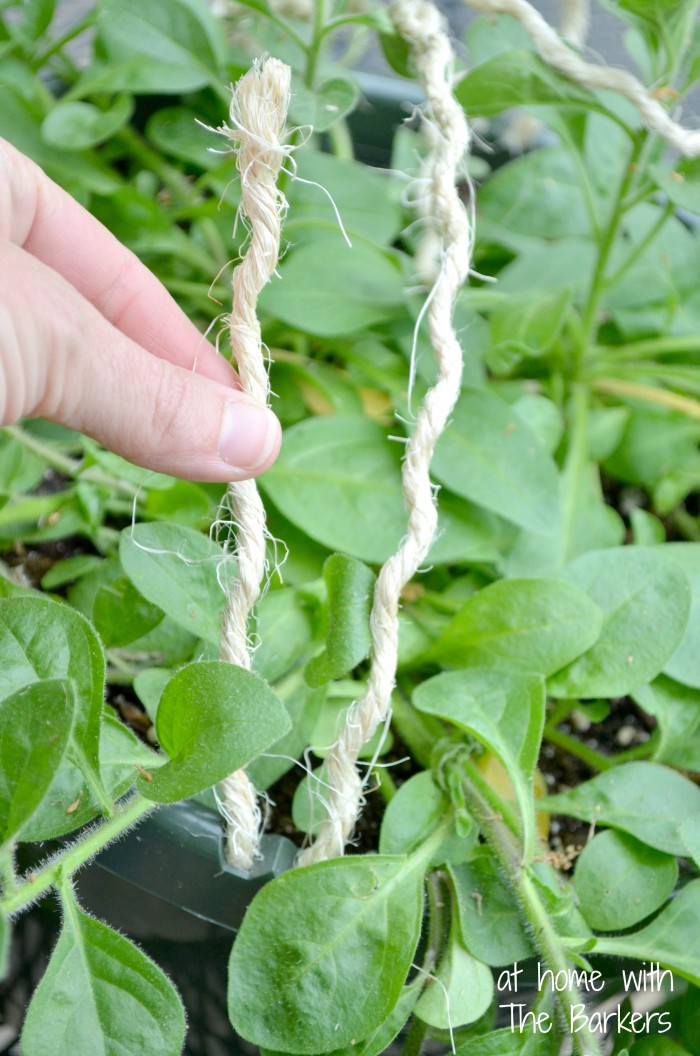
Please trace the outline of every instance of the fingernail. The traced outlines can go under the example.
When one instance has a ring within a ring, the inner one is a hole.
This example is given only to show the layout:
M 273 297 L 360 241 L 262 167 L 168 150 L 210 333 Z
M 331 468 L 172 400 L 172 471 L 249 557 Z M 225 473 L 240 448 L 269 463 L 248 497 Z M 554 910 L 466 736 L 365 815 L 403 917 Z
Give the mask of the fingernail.
M 279 441 L 280 426 L 276 416 L 268 409 L 250 402 L 227 402 L 224 412 L 219 443 L 219 456 L 232 467 L 241 471 L 253 473 L 268 460 Z

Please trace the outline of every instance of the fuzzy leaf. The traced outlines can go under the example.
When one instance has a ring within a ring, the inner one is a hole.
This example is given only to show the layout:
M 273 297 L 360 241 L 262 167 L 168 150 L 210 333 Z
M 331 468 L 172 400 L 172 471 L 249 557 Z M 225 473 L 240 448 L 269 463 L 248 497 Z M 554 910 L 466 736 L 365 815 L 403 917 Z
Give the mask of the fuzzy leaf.
M 395 551 L 406 530 L 406 509 L 401 486 L 399 445 L 387 441 L 386 429 L 360 415 L 335 414 L 307 419 L 287 429 L 281 455 L 260 480 L 260 486 L 288 520 L 317 542 L 367 562 L 382 562 Z M 475 560 L 495 556 L 493 537 L 497 529 L 490 515 L 451 495 L 445 494 L 439 497 L 440 530 L 427 559 L 437 563 L 466 559 L 466 554 Z
M 509 775 L 520 809 L 525 844 L 529 848 L 534 840 L 534 773 L 540 747 L 544 722 L 545 700 L 544 680 L 540 678 L 486 669 L 473 668 L 462 671 L 442 673 L 419 685 L 413 693 L 413 703 L 419 711 L 438 717 L 471 734 L 497 757 Z
M 43 800 L 66 753 L 73 724 L 75 701 L 72 681 L 55 679 L 32 683 L 4 699 L 0 704 L 0 845 L 16 838 Z
M 636 961 L 658 962 L 700 987 L 700 951 L 692 939 L 700 928 L 700 880 L 694 880 L 686 885 L 666 906 L 648 926 L 635 933 L 596 939 L 594 951 L 632 959 Z
M 591 842 L 587 844 L 577 862 L 574 880 L 574 886 L 581 910 L 589 926 L 602 931 L 616 931 L 630 928 L 658 909 L 674 889 L 678 875 L 678 866 L 674 857 L 651 848 L 626 834 L 608 830 L 597 834 Z
M 133 99 L 129 96 L 123 95 L 117 98 L 113 106 L 108 110 L 102 110 L 93 104 L 81 101 L 58 102 L 48 113 L 41 126 L 42 137 L 48 145 L 62 149 L 77 151 L 84 150 L 97 145 L 112 137 L 130 119 L 133 109 Z
M 0 702 L 21 688 L 47 680 L 71 680 L 75 705 L 75 715 L 68 748 L 62 764 L 57 770 L 42 805 L 29 822 L 24 835 L 27 839 L 44 839 L 60 835 L 85 823 L 97 814 L 102 806 L 97 790 L 101 782 L 99 757 L 104 685 L 104 656 L 100 642 L 88 620 L 66 605 L 38 596 L 10 598 L 0 601 Z M 79 806 L 69 814 L 65 812 L 79 795 Z
M 375 576 L 362 562 L 341 554 L 333 554 L 325 563 L 323 573 L 328 595 L 328 627 L 325 652 L 310 661 L 305 670 L 305 678 L 309 686 L 316 688 L 332 680 L 341 678 L 349 672 L 368 655 L 370 647 L 369 617 Z
M 120 559 L 125 571 L 141 595 L 168 615 L 187 631 L 218 645 L 220 638 L 220 613 L 226 599 L 217 579 L 217 569 L 225 556 L 219 546 L 200 533 L 180 525 L 161 523 L 140 523 L 123 531 L 120 540 Z
M 554 579 L 499 579 L 468 599 L 447 629 L 435 642 L 426 655 L 429 660 L 460 667 L 487 665 L 506 670 L 550 675 L 591 647 L 599 635 L 603 615 L 597 605 L 589 599 L 581 589 Z
M 600 109 L 592 93 L 578 86 L 558 73 L 531 51 L 522 48 L 502 52 L 472 69 L 460 82 L 455 91 L 456 97 L 469 115 L 491 116 L 513 107 L 548 104 L 559 108 L 568 106 L 578 109 Z
M 554 463 L 528 425 L 501 399 L 483 389 L 463 391 L 453 413 L 449 426 L 438 442 L 432 464 L 436 478 L 460 496 L 478 504 L 521 526 L 546 535 L 551 533 L 559 515 L 559 486 Z
M 290 729 L 290 720 L 283 706 L 267 683 L 251 672 L 224 662 L 213 661 L 190 664 L 178 671 L 165 686 L 157 708 L 156 727 L 159 741 L 171 759 L 151 774 L 151 780 L 142 774 L 136 783 L 144 796 L 157 802 L 174 802 L 210 787 L 247 763 Z
M 365 1039 L 384 1022 L 397 1002 L 413 958 L 420 931 L 422 912 L 423 861 L 382 855 L 336 859 L 286 873 L 266 885 L 252 901 L 233 947 L 229 968 L 229 1014 L 235 1029 L 247 1040 L 264 1047 L 299 1054 L 311 1054 L 340 1048 Z
M 465 946 L 475 957 L 494 967 L 505 966 L 532 956 L 533 950 L 522 924 L 518 908 L 511 893 L 500 876 L 498 867 L 492 855 L 485 850 L 479 852 L 468 862 L 450 868 L 450 874 L 456 892 L 462 936 Z
M 99 41 L 109 61 L 105 78 L 99 86 L 102 91 L 129 88 L 135 92 L 181 93 L 194 90 L 219 80 L 218 74 L 222 58 L 223 39 L 217 25 L 205 4 L 192 3 L 187 0 L 171 0 L 166 4 L 144 4 L 138 0 L 105 0 L 99 5 L 98 22 Z
M 459 938 L 457 928 L 453 926 L 447 947 L 435 972 L 436 980 L 427 986 L 416 1006 L 416 1015 L 431 1026 L 442 1030 L 455 1028 L 474 1022 L 484 1014 L 490 1005 L 494 991 L 494 983 L 491 970 L 487 965 L 473 957 L 464 947 Z
M 655 763 L 640 761 L 620 764 L 567 792 L 539 800 L 541 808 L 550 812 L 568 814 L 586 821 L 604 824 L 628 833 L 649 846 L 670 854 L 685 855 L 686 847 L 680 831 L 683 821 L 700 814 L 700 790 L 695 784 L 668 767 Z
M 29 1006 L 21 1041 L 23 1056 L 128 1056 L 177 1056 L 182 1050 L 185 1032 L 184 1011 L 177 991 L 156 964 L 124 937 L 80 910 L 70 892 L 63 892 L 64 919 L 61 933 L 45 974 Z
M 682 569 L 661 550 L 642 547 L 620 547 L 612 549 L 589 552 L 571 562 L 561 573 L 561 578 L 585 592 L 603 612 L 603 624 L 597 642 L 548 682 L 548 691 L 554 695 L 590 698 L 621 696 L 655 678 L 673 656 L 683 638 L 689 617 L 691 597 L 688 581 Z

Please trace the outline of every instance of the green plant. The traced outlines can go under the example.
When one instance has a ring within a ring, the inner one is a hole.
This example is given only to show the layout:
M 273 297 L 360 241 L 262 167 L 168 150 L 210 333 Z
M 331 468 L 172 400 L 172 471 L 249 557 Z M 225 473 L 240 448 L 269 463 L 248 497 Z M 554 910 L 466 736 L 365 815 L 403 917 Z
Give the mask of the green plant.
M 432 1036 L 468 1055 L 557 1053 L 566 1036 L 581 1054 L 601 1052 L 579 994 L 596 997 L 615 956 L 669 970 L 657 1008 L 634 1024 L 628 1008 L 608 1021 L 619 1055 L 696 1053 L 700 961 L 691 941 L 700 917 L 700 794 L 692 776 L 700 770 L 700 608 L 698 295 L 700 163 L 671 158 L 626 102 L 575 86 L 541 62 L 517 21 L 477 19 L 467 34 L 472 65 L 455 89 L 469 116 L 496 116 L 516 104 L 537 115 L 556 138 L 491 173 L 478 161 L 476 268 L 498 284 L 474 280 L 458 299 L 467 384 L 434 459 L 441 527 L 426 570 L 406 591 L 391 734 L 367 750 L 387 762 L 409 753 L 412 773 L 399 785 L 390 766 L 378 768 L 378 793 L 386 804 L 377 848 L 285 873 L 257 894 L 232 949 L 229 988 L 231 1022 L 265 1051 L 380 1053 L 409 1022 L 403 1048 L 411 1056 Z M 403 205 L 404 173 L 425 149 L 418 131 L 399 131 L 390 175 L 354 162 L 346 122 L 358 91 L 325 48 L 335 33 L 378 31 L 387 56 L 405 74 L 409 55 L 383 9 L 360 11 L 317 0 L 308 23 L 253 0 L 241 28 L 294 67 L 292 122 L 327 132 L 331 153 L 312 142 L 297 151 L 298 176 L 328 189 L 354 245 L 346 251 L 331 205 L 317 187 L 287 178 L 289 249 L 260 306 L 286 440 L 280 459 L 261 481 L 272 532 L 290 551 L 257 609 L 259 644 L 252 673 L 218 662 L 221 538 L 212 532 L 221 489 L 147 473 L 58 426 L 29 421 L 0 434 L 0 596 L 0 903 L 4 949 L 14 916 L 53 888 L 64 910 L 62 935 L 27 1015 L 22 1053 L 179 1053 L 185 1029 L 180 999 L 161 971 L 124 937 L 82 913 L 70 880 L 81 864 L 158 804 L 200 794 L 244 764 L 260 788 L 271 788 L 308 746 L 328 744 L 342 708 L 359 694 L 369 650 L 368 599 L 375 571 L 405 532 L 397 446 L 386 438 L 410 419 L 409 378 L 415 327 L 426 293 L 414 292 L 416 236 Z M 231 219 L 238 201 L 229 161 L 207 151 L 212 139 L 194 120 L 219 125 L 228 83 L 247 68 L 251 51 L 195 0 L 104 0 L 72 34 L 97 27 L 89 64 L 76 66 L 66 39 L 52 38 L 53 2 L 2 3 L 0 132 L 35 159 L 141 255 L 203 328 L 226 308 Z M 628 48 L 648 83 L 683 93 L 700 78 L 695 4 L 628 1 L 611 7 L 628 22 Z M 154 723 L 161 753 L 140 742 L 104 703 L 105 686 L 134 693 Z M 322 752 L 293 800 L 296 825 L 310 834 L 323 814 Z M 571 851 L 546 842 L 548 817 L 556 812 L 604 829 Z M 79 829 L 79 839 L 22 875 L 16 863 L 29 846 Z M 635 714 L 639 727 L 597 746 L 585 729 Z M 433 380 L 428 343 L 419 330 L 413 407 Z M 552 760 L 566 759 L 575 783 L 540 796 Z M 531 1006 L 516 997 L 521 961 L 533 972 Z

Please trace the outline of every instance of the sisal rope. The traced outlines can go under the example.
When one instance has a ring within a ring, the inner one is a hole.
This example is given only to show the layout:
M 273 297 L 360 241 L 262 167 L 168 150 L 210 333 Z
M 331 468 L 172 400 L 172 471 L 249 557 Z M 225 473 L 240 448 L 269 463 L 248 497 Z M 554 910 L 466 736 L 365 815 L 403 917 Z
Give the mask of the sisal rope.
M 438 519 L 429 469 L 434 446 L 446 425 L 460 391 L 463 355 L 450 321 L 456 295 L 468 275 L 472 241 L 470 220 L 456 189 L 458 173 L 469 144 L 469 133 L 463 111 L 452 96 L 450 76 L 453 56 L 440 14 L 429 0 L 396 0 L 389 11 L 400 33 L 410 41 L 427 101 L 427 119 L 432 127 L 430 161 L 421 179 L 428 177 L 433 224 L 441 239 L 440 271 L 429 295 L 428 317 L 431 339 L 438 364 L 438 378 L 418 411 L 414 432 L 407 444 L 402 470 L 403 489 L 408 512 L 408 530 L 397 552 L 384 564 L 378 576 L 370 621 L 372 642 L 371 663 L 365 695 L 349 708 L 344 725 L 324 765 L 328 787 L 327 812 L 314 843 L 301 852 L 298 864 L 307 864 L 342 854 L 359 814 L 365 785 L 355 767 L 361 748 L 389 716 L 398 655 L 398 614 L 401 590 L 422 566 L 435 535 Z
M 282 217 L 286 203 L 277 186 L 279 171 L 290 149 L 282 144 L 289 100 L 291 70 L 273 57 L 256 63 L 239 81 L 233 93 L 230 109 L 230 125 L 220 129 L 235 146 L 243 199 L 239 215 L 246 219 L 250 234 L 246 252 L 233 274 L 233 304 L 228 323 L 234 357 L 244 392 L 263 405 L 268 404 L 270 389 L 256 308 L 258 296 L 275 271 L 279 254 Z M 253 665 L 247 626 L 266 574 L 266 524 L 264 508 L 254 479 L 230 483 L 225 502 L 236 530 L 235 554 L 237 573 L 228 591 L 222 626 L 221 659 L 248 669 Z M 237 771 L 222 781 L 218 791 L 219 806 L 227 821 L 225 856 L 230 865 L 248 871 L 259 854 L 258 845 L 263 822 L 257 794 L 244 770 Z

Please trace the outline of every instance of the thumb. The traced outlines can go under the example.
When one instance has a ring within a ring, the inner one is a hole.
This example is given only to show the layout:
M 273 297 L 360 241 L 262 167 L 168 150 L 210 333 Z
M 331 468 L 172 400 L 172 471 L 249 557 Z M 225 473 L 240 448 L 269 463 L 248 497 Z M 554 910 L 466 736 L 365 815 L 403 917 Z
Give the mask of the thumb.
M 99 311 L 58 274 L 19 248 L 6 246 L 9 286 L 5 291 L 5 311 L 0 314 L 0 414 L 5 425 L 23 415 L 42 416 L 92 436 L 110 450 L 146 468 L 194 480 L 220 482 L 251 478 L 266 469 L 276 458 L 282 440 L 279 422 L 272 412 L 250 400 L 244 393 L 150 354 L 107 321 Z M 4 395 L 2 382 L 3 374 L 8 379 Z

